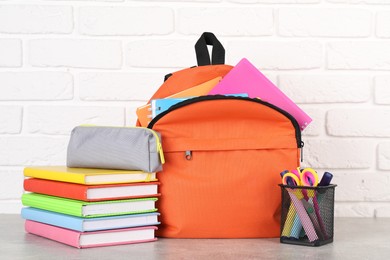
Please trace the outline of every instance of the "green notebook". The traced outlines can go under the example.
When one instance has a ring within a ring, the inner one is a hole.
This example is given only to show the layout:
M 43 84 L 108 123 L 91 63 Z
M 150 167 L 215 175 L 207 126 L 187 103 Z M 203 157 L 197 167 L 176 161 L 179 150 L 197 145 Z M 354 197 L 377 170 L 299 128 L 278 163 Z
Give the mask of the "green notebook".
M 55 212 L 76 216 L 81 217 L 88 217 L 86 218 L 95 217 L 131 214 L 145 213 L 157 211 L 155 207 L 156 198 L 145 198 L 121 200 L 117 200 L 94 202 L 88 202 L 40 194 L 33 193 L 22 194 L 22 201 L 23 205 Z

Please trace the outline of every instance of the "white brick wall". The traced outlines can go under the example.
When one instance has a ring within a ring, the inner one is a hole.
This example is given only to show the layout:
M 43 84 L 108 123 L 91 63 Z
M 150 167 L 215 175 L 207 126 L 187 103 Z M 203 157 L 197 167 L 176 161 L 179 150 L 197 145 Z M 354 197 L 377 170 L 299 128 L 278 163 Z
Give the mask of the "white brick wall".
M 304 148 L 304 154 L 305 163 L 311 167 L 315 168 L 334 169 L 369 169 L 375 162 L 374 158 L 375 156 L 375 143 L 370 140 L 339 139 L 330 139 L 317 138 L 313 139 L 307 139 Z
M 22 124 L 22 114 L 23 108 L 20 106 L 0 106 L 0 111 L 2 112 L 0 115 L 0 134 L 16 134 L 20 133 L 21 128 Z
M 120 40 L 109 40 L 63 39 L 38 39 L 29 41 L 29 61 L 32 66 L 41 67 L 63 67 L 86 68 L 109 69 L 118 69 L 121 67 L 122 59 L 122 48 Z
M 333 3 L 343 3 L 360 4 L 384 4 L 382 5 L 390 4 L 390 1 L 388 0 L 326 0 Z
M 28 106 L 25 111 L 26 117 L 27 131 L 33 134 L 37 133 L 42 134 L 61 134 L 68 135 L 74 126 L 82 124 L 103 125 L 124 126 L 125 122 L 125 109 L 121 107 L 111 107 L 103 106 L 105 107 L 81 106 Z
M 29 136 L 26 135 L 22 136 L 4 136 L 0 137 L 0 165 L 5 166 L 41 165 L 53 165 L 64 164 L 66 160 L 65 159 L 67 143 L 69 139 L 68 137 L 61 137 L 57 136 L 53 137 L 47 136 Z M 14 188 L 19 188 L 17 187 L 9 187 L 9 189 Z
M 72 6 L 49 6 L 27 5 L 2 5 L 0 8 L 0 33 L 39 33 L 43 34 L 52 33 L 71 33 L 73 28 Z
M 18 39 L 1 39 L 0 37 L 0 68 L 3 67 L 20 67 L 22 63 L 22 50 L 21 41 Z
M 336 170 L 332 172 L 335 174 L 334 180 L 340 187 L 344 187 L 346 188 L 339 189 L 336 193 L 336 200 L 340 200 L 348 202 L 361 201 L 375 202 L 378 201 L 383 202 L 390 201 L 390 195 L 383 192 L 390 184 L 390 180 L 387 173 L 381 172 L 362 172 L 361 170 L 345 171 Z
M 288 3 L 286 4 L 295 3 L 317 3 L 321 1 L 322 0 L 228 0 L 229 2 L 240 3 L 255 3 L 274 4 L 279 4 Z
M 376 19 L 377 27 L 376 33 L 378 37 L 390 38 L 390 11 L 385 11 L 381 12 L 378 12 Z
M 163 40 L 158 39 L 153 41 L 147 40 L 138 40 L 129 42 L 126 46 L 126 65 L 132 67 L 158 68 L 161 67 L 176 67 L 174 68 L 184 67 L 189 65 L 190 66 L 196 65 L 196 60 L 194 57 L 194 43 L 193 41 L 177 39 Z
M 155 7 L 104 7 L 81 7 L 79 13 L 80 33 L 90 35 L 162 35 L 171 33 L 174 29 L 174 21 L 173 10 L 169 8 Z
M 390 137 L 390 108 L 385 109 L 381 108 L 375 108 L 373 109 L 333 109 L 328 111 L 327 120 L 327 126 L 328 134 L 334 136 L 361 136 L 384 137 Z
M 353 103 L 366 102 L 371 98 L 372 78 L 368 76 L 357 75 L 351 76 L 347 75 L 317 74 L 315 75 L 307 73 L 305 74 L 299 74 L 289 75 L 281 74 L 279 77 L 279 86 L 288 96 L 296 102 L 301 103 Z
M 390 70 L 390 41 L 380 40 L 376 40 L 374 41 L 364 41 L 358 42 L 354 41 L 340 42 L 333 42 L 329 43 L 327 47 L 328 59 L 328 69 L 356 69 L 379 70 Z
M 19 199 L 23 193 L 23 182 L 24 178 L 22 173 L 23 169 L 22 167 L 0 167 L 0 173 L 3 180 L 0 183 L 0 195 L 3 201 L 4 200 L 11 200 Z M 12 189 L 9 188 L 12 187 Z
M 354 9 L 334 8 L 330 9 L 308 8 L 283 8 L 279 10 L 279 33 L 283 36 L 306 36 L 304 37 L 315 36 L 342 37 L 365 37 L 370 35 L 371 31 L 371 23 L 372 15 L 369 11 L 361 9 Z
M 72 74 L 65 72 L 43 71 L 28 72 L 23 71 L 19 72 L 8 72 L 0 72 L 0 78 L 2 94 L 0 100 L 6 100 L 10 101 L 15 100 L 68 100 L 73 98 L 73 79 Z
M 198 35 L 205 31 L 218 31 L 219 35 L 234 36 L 252 36 L 273 35 L 273 10 L 269 8 L 207 8 L 201 7 L 199 8 L 187 8 L 179 9 L 178 14 L 178 32 L 185 34 L 193 34 Z
M 228 43 L 227 47 L 228 51 L 227 53 L 228 61 L 233 64 L 238 62 L 242 57 L 246 57 L 260 68 L 276 70 L 281 69 L 289 70 L 298 69 L 314 69 L 323 67 L 324 60 L 322 46 L 321 42 L 309 40 L 305 41 L 277 40 L 279 41 L 260 40 L 254 41 L 249 39 L 246 41 L 233 41 Z
M 375 102 L 378 104 L 390 104 L 390 87 L 389 89 L 390 81 L 390 76 L 377 76 L 375 80 Z
M 378 144 L 378 148 L 379 166 L 378 164 L 379 169 L 384 170 L 390 170 L 390 142 L 383 142 Z
M 0 2 L 0 179 L 0 213 L 18 213 L 21 206 L 20 199 L 23 179 L 22 170 L 26 165 L 56 165 L 65 163 L 67 146 L 70 130 L 78 124 L 135 125 L 135 109 L 145 103 L 163 81 L 164 75 L 179 69 L 196 65 L 194 44 L 202 31 L 213 31 L 225 46 L 227 63 L 234 65 L 243 57 L 248 58 L 313 118 L 313 123 L 302 133 L 305 144 L 303 166 L 313 166 L 321 172 L 327 170 L 334 174 L 336 184 L 336 216 L 377 217 L 390 217 L 390 0 L 142 0 L 85 0 L 81 1 L 43 0 L 17 1 L 5 0 Z
M 138 100 L 142 101 L 147 100 L 154 94 L 156 87 L 160 85 L 164 76 L 159 73 L 133 73 L 115 72 L 109 73 L 84 72 L 76 76 L 76 87 L 78 87 L 80 91 L 80 98 L 83 100 L 128 100 L 126 101 Z

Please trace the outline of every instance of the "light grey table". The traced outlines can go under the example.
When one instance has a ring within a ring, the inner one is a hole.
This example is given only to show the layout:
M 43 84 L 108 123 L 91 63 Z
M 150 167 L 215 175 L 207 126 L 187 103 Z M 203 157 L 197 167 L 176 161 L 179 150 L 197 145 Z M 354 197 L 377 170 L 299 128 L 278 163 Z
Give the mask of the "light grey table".
M 281 244 L 277 238 L 271 239 L 160 239 L 155 242 L 129 245 L 84 249 L 78 249 L 36 236 L 24 233 L 24 220 L 18 215 L 0 215 L 0 259 L 52 259 L 56 260 L 63 259 L 144 259 L 225 259 L 313 259 L 390 259 L 390 219 L 335 218 L 335 234 L 333 243 L 319 247 L 309 247 Z

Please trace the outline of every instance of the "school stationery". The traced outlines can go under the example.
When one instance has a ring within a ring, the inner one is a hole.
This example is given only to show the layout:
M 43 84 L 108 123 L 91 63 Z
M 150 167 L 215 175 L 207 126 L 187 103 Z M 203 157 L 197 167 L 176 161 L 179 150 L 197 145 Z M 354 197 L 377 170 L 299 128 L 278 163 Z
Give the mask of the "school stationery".
M 322 176 L 321 180 L 318 184 L 318 186 L 326 186 L 330 185 L 331 181 L 333 177 L 333 175 L 332 174 L 328 172 L 324 172 L 323 176 Z
M 296 211 L 292 204 L 291 204 L 288 212 L 287 219 L 294 219 L 294 221 L 286 221 L 283 227 L 282 236 L 287 237 L 298 239 L 302 236 L 303 231 L 301 222 L 298 215 L 296 215 Z M 307 191 L 311 196 L 309 197 L 315 197 L 311 200 L 313 204 L 318 221 L 318 222 L 311 217 L 314 224 L 317 224 L 317 231 L 319 224 L 321 229 L 320 235 L 324 234 L 323 240 L 328 238 L 324 223 L 321 216 L 319 208 L 319 203 L 321 200 L 321 195 L 327 191 L 324 189 L 320 189 L 316 191 L 318 192 L 317 199 L 314 195 L 314 191 L 310 190 Z M 330 172 L 325 172 L 317 186 L 326 186 L 330 185 L 331 180 L 333 176 Z M 317 173 L 309 168 L 305 170 L 312 174 L 312 181 L 303 183 L 302 185 L 304 184 L 308 186 L 316 186 L 315 183 L 314 178 L 316 178 Z M 286 173 L 295 174 L 299 179 L 300 177 L 299 171 L 295 170 L 290 171 L 285 171 L 281 173 L 282 177 Z M 292 177 L 287 178 L 287 184 L 291 186 L 297 185 Z M 305 203 L 307 212 L 310 207 Z M 306 192 L 306 190 L 303 190 L 302 193 Z M 305 199 L 308 200 L 307 196 Z
M 189 97 L 187 98 L 175 98 L 157 99 L 151 100 L 151 105 L 152 119 L 156 117 L 156 116 L 164 111 L 168 110 L 170 107 L 176 104 L 193 97 Z
M 150 129 L 139 127 L 115 127 L 93 126 L 77 126 L 72 131 L 67 152 L 67 167 L 94 168 L 118 169 L 129 170 L 140 170 L 146 172 L 154 172 L 162 170 L 162 164 L 165 162 L 159 133 Z
M 296 219 L 300 219 L 300 228 L 297 228 L 295 236 L 283 235 L 281 231 L 280 242 L 289 244 L 311 246 L 319 246 L 333 242 L 334 224 L 334 198 L 336 185 L 332 184 L 325 186 L 307 187 L 309 186 L 300 186 L 280 184 L 282 192 L 281 221 L 281 230 L 282 232 L 285 226 L 293 222 L 296 223 Z M 319 205 L 323 226 L 319 228 L 314 218 L 309 218 L 310 215 L 315 216 L 314 211 L 315 213 L 313 198 L 310 198 L 310 193 L 316 194 Z M 298 217 L 295 218 L 288 214 L 291 209 L 291 205 L 298 208 L 296 209 Z M 304 191 L 308 192 L 309 200 L 303 199 L 304 197 L 302 193 Z M 305 207 L 303 200 L 304 200 L 313 207 Z M 304 218 L 299 214 L 300 212 L 307 215 Z M 293 177 L 287 177 L 293 181 Z M 291 174 L 293 171 L 289 171 Z M 314 184 L 314 182 L 309 181 Z
M 209 93 L 209 95 L 232 93 L 248 93 L 249 97 L 254 98 L 260 98 L 265 101 L 277 106 L 289 113 L 297 120 L 302 130 L 313 120 L 289 98 L 276 86 L 269 80 L 253 65 L 246 59 L 244 58 L 222 79 L 220 83 L 215 86 Z
M 293 228 L 298 229 L 299 229 L 299 227 L 295 227 L 294 224 L 297 225 L 297 224 L 301 226 L 300 220 L 299 223 L 295 224 L 295 221 L 285 221 L 287 222 L 283 224 L 283 227 L 281 236 L 284 237 L 290 237 L 291 231 Z M 289 206 L 289 208 L 286 219 L 288 220 L 295 219 L 296 215 L 296 207 L 295 209 L 294 204 L 291 203 Z M 294 184 L 291 180 L 287 178 L 286 181 L 288 185 L 292 185 Z M 283 179 L 284 174 L 288 173 L 290 171 L 286 170 L 280 173 L 280 174 Z
M 156 213 L 135 214 L 115 216 L 88 218 L 77 217 L 45 210 L 29 207 L 23 207 L 21 213 L 22 217 L 25 219 L 65 228 L 82 232 L 114 229 L 156 225 L 160 224 L 158 220 L 159 213 L 155 212 Z
M 35 178 L 24 179 L 24 190 L 26 191 L 48 195 L 73 199 L 87 201 L 96 201 L 111 200 L 135 198 L 146 197 L 154 197 L 159 196 L 157 189 L 159 182 L 147 182 L 104 185 L 86 185 L 63 182 L 46 180 Z
M 301 196 L 299 192 L 299 191 L 295 193 L 291 188 L 288 192 L 292 202 L 296 210 L 301 222 L 304 229 L 308 237 L 310 242 L 311 242 L 315 241 L 319 239 L 316 232 L 312 222 L 305 209 L 303 205 L 302 204 Z
M 138 182 L 143 182 L 156 181 L 156 173 L 148 173 L 141 171 L 122 170 L 102 169 L 76 168 L 71 168 L 64 166 L 33 166 L 31 167 L 26 167 L 24 170 L 24 176 L 57 181 L 92 185 L 111 184 L 123 183 Z
M 166 98 L 181 98 L 185 97 L 198 96 L 207 95 L 210 90 L 223 78 L 221 77 L 217 77 L 215 78 L 207 81 L 203 83 L 190 88 L 184 90 L 172 95 L 167 96 Z M 149 103 L 145 105 L 140 107 L 135 111 L 137 115 L 141 126 L 146 127 L 150 122 L 152 118 L 152 113 L 151 104 Z
M 315 229 L 317 234 L 321 240 L 327 239 L 326 231 L 322 220 L 319 208 L 318 203 L 314 190 L 306 189 L 299 190 L 295 190 L 291 195 L 296 196 L 296 198 L 300 200 L 302 205 L 305 209 Z M 318 176 L 316 172 L 312 169 L 308 168 L 302 170 L 298 169 L 283 174 L 283 184 L 295 186 L 302 186 L 313 187 L 317 186 L 318 182 Z M 301 224 L 303 225 L 302 220 L 302 215 L 303 215 L 307 215 L 302 212 L 297 212 L 298 213 L 295 217 L 294 221 L 292 225 L 290 236 L 298 239 L 302 228 Z M 309 224 L 305 223 L 308 226 L 303 226 L 306 232 L 306 230 L 311 228 Z M 293 210 L 290 204 L 289 214 Z M 312 197 L 313 207 L 309 202 Z M 288 225 L 291 225 L 291 222 L 286 223 L 288 229 L 289 229 Z M 296 203 L 294 203 L 295 209 L 298 211 Z M 283 233 L 284 237 L 287 234 Z M 306 222 L 306 216 L 305 217 Z
M 290 235 L 289 233 L 288 237 L 292 237 L 298 239 L 302 228 L 302 223 L 300 218 L 302 214 L 306 213 L 304 212 L 300 214 L 295 214 L 292 218 L 295 220 L 292 222 L 290 221 L 285 223 L 285 227 L 286 226 L 292 225 Z M 282 180 L 283 184 L 287 184 L 293 186 L 297 186 L 301 184 L 300 181 L 301 176 L 300 175 L 297 170 L 292 170 L 291 172 L 287 171 L 283 174 L 283 176 Z M 307 205 L 304 206 L 303 202 L 302 191 L 295 190 L 295 193 L 297 197 L 298 197 L 302 204 L 301 206 L 307 207 Z M 289 210 L 289 214 L 290 212 L 291 211 L 296 211 L 297 209 L 295 203 L 291 203 Z M 313 222 L 305 224 L 309 227 L 304 230 L 309 229 L 309 231 L 314 224 L 313 223 Z M 312 216 L 308 215 L 310 218 L 312 221 Z M 295 179 L 292 179 L 294 175 Z M 315 226 L 314 229 L 315 227 L 318 232 L 318 230 Z
M 78 248 L 87 248 L 104 246 L 108 246 L 128 244 L 155 241 L 156 240 L 154 233 L 157 227 L 153 226 L 133 228 L 119 229 L 101 231 L 85 232 L 80 232 L 32 221 L 26 219 L 25 226 L 26 232 L 43 237 Z
M 174 105 L 176 105 L 176 104 L 189 99 L 194 98 L 195 97 L 188 97 L 186 98 L 171 98 L 159 99 L 155 99 L 151 101 L 152 118 L 154 118 L 158 115 L 167 110 Z M 248 95 L 244 93 L 239 93 L 235 94 L 226 94 L 226 96 L 233 96 L 244 97 L 248 97 Z
M 47 210 L 79 217 L 97 217 L 113 215 L 135 214 L 140 213 L 145 213 L 157 211 L 155 207 L 156 198 L 146 198 L 122 200 L 118 200 L 95 202 L 88 202 L 40 194 L 32 193 L 22 194 L 22 201 L 23 205 L 40 209 Z
M 317 229 L 317 230 L 321 230 L 318 233 L 320 237 L 320 238 L 327 239 L 327 236 L 324 224 L 320 213 L 319 204 L 315 191 L 313 190 L 308 189 L 307 191 L 303 188 L 302 193 L 302 194 L 307 202 L 305 202 L 305 205 L 312 205 L 308 203 L 309 199 L 309 197 L 314 207 L 315 217 L 311 210 L 312 209 L 307 206 L 305 207 L 308 213 L 310 209 L 310 214 L 311 218 Z M 318 184 L 318 176 L 316 171 L 310 168 L 301 169 L 297 168 L 298 171 L 301 177 L 301 185 L 305 186 L 309 186 L 316 187 Z M 320 227 L 320 229 L 318 229 L 318 228 L 318 223 Z M 327 178 L 327 175 L 325 175 L 325 178 Z M 323 182 L 327 182 L 326 180 Z

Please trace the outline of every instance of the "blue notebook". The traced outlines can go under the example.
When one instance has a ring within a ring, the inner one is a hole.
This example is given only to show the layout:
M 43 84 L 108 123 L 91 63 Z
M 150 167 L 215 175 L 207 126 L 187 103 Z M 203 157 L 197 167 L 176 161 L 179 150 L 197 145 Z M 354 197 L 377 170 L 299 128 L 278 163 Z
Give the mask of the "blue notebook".
M 193 97 L 188 97 L 184 98 L 175 98 L 155 99 L 151 101 L 152 118 L 156 117 L 158 115 L 163 112 L 167 110 L 172 106 L 188 99 L 195 98 Z M 241 94 L 224 94 L 227 96 L 231 96 L 248 97 L 248 94 L 244 93 L 239 93 Z
M 158 221 L 158 217 L 161 213 L 156 213 L 136 214 L 115 216 L 91 218 L 83 218 L 39 209 L 30 207 L 26 207 L 22 209 L 21 214 L 24 219 L 38 222 L 60 227 L 82 232 L 124 228 L 137 227 L 161 224 Z

